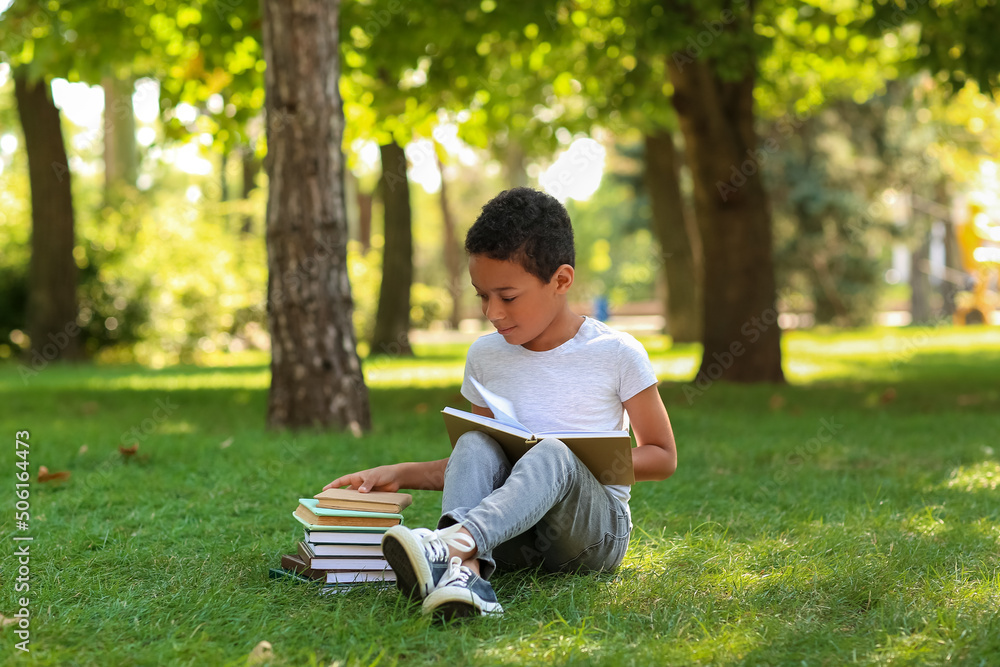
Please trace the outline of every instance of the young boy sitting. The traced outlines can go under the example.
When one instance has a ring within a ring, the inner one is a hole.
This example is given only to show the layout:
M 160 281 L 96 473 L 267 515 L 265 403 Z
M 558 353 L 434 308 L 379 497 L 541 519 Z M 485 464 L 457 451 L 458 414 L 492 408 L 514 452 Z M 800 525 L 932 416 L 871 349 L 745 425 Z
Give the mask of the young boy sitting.
M 677 467 L 674 437 L 649 358 L 639 341 L 596 320 L 573 313 L 566 299 L 574 280 L 574 235 L 566 209 L 553 197 L 526 187 L 504 191 L 488 202 L 466 236 L 470 275 L 484 314 L 498 331 L 475 340 L 468 353 L 462 390 L 477 415 L 493 416 L 472 380 L 511 401 L 520 422 L 534 431 L 605 431 L 633 429 L 638 447 L 631 449 L 635 481 L 667 479 Z M 629 486 L 603 486 L 559 439 L 541 439 L 512 465 L 493 437 L 473 431 L 460 436 L 449 459 L 380 466 L 334 479 L 326 488 L 349 486 L 362 492 L 428 489 L 443 490 L 443 511 L 436 530 L 395 526 L 385 533 L 381 546 L 402 591 L 423 601 L 423 612 L 449 617 L 503 613 L 488 579 L 498 567 L 543 567 L 551 571 L 596 571 L 616 569 L 626 552 L 632 527 L 629 506 Z

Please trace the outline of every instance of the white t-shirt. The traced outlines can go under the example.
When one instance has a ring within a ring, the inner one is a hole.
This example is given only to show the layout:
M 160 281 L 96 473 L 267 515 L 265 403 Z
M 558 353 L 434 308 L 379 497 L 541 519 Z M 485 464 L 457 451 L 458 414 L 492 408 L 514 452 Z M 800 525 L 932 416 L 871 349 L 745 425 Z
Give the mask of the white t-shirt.
M 469 378 L 474 378 L 490 391 L 511 401 L 518 420 L 531 431 L 595 431 L 628 430 L 630 424 L 622 403 L 657 382 L 649 357 L 642 345 L 633 336 L 612 329 L 600 321 L 587 317 L 574 337 L 554 349 L 538 352 L 507 343 L 498 332 L 478 338 L 469 349 L 461 393 L 474 405 L 486 408 L 486 403 Z M 628 508 L 629 486 L 608 485 L 608 489 Z

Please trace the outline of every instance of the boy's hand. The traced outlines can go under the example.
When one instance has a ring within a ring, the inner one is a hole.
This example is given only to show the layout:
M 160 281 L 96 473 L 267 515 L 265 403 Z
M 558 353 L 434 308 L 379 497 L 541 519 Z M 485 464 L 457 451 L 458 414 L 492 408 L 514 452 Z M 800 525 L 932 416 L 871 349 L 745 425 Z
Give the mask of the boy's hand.
M 399 469 L 397 465 L 386 465 L 353 473 L 339 477 L 325 486 L 323 490 L 348 486 L 363 493 L 374 491 L 396 492 L 400 489 L 399 476 Z

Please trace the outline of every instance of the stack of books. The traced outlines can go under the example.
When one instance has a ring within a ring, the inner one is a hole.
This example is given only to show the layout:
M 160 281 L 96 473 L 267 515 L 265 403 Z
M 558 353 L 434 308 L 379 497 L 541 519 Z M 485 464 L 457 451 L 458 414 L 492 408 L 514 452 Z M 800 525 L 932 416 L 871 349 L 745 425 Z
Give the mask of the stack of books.
M 404 493 L 372 492 L 362 494 L 356 490 L 328 489 L 311 498 L 302 498 L 292 516 L 304 526 L 304 539 L 298 543 L 296 553 L 281 555 L 281 567 L 270 570 L 273 578 L 289 577 L 300 580 L 322 583 L 322 593 L 342 592 L 360 585 L 393 586 L 395 581 L 395 575 L 382 554 L 381 539 L 386 529 L 403 522 L 401 511 L 412 503 L 412 496 Z

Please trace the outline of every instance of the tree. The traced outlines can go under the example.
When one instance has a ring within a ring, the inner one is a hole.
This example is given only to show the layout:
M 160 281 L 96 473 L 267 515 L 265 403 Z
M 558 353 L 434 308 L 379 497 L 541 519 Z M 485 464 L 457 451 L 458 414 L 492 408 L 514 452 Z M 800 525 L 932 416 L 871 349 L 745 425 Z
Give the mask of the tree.
M 672 131 L 645 134 L 645 180 L 652 207 L 652 228 L 661 250 L 661 261 L 667 287 L 667 300 L 666 304 L 667 328 L 674 342 L 696 342 L 701 340 L 702 316 L 702 297 L 701 244 L 695 221 L 689 219 L 679 181 L 680 155 L 676 148 Z
M 700 226 L 705 259 L 703 357 L 698 377 L 748 382 L 782 382 L 780 331 L 777 321 L 776 291 L 769 206 L 755 154 L 759 142 L 753 126 L 754 59 L 748 54 L 745 69 L 733 78 L 723 77 L 714 63 L 705 60 L 669 63 L 669 72 L 674 87 L 673 104 L 679 116 L 693 178 L 696 218 Z
M 44 80 L 30 81 L 23 67 L 15 72 L 15 94 L 28 157 L 32 215 L 32 250 L 29 273 L 28 328 L 33 355 L 40 354 L 47 362 L 56 358 L 73 359 L 79 357 L 78 328 L 76 322 L 78 312 L 76 295 L 77 269 L 73 255 L 75 239 L 71 184 L 58 109 L 53 103 L 49 84 Z
M 334 426 L 351 429 L 356 435 L 370 427 L 368 396 L 356 350 L 346 258 L 347 228 L 343 181 L 344 162 L 341 147 L 344 125 L 339 91 L 338 2 L 323 0 L 266 0 L 262 1 L 264 54 L 267 65 L 265 74 L 269 192 L 266 218 L 269 278 L 268 313 L 272 338 L 271 382 L 268 405 L 268 425 L 274 427 Z
M 382 176 L 379 187 L 384 209 L 384 243 L 381 284 L 375 325 L 370 348 L 371 354 L 399 356 L 412 354 L 408 339 L 410 319 L 410 288 L 413 276 L 412 218 L 406 156 L 403 148 L 393 141 L 380 146 Z
M 131 77 L 120 78 L 108 75 L 103 78 L 101 83 L 105 98 L 104 125 L 105 205 L 115 205 L 126 187 L 135 187 L 138 172 L 138 157 L 135 134 L 135 119 L 132 98 L 134 86 Z

